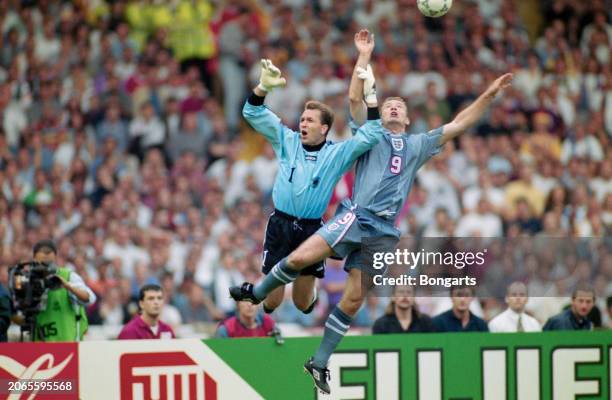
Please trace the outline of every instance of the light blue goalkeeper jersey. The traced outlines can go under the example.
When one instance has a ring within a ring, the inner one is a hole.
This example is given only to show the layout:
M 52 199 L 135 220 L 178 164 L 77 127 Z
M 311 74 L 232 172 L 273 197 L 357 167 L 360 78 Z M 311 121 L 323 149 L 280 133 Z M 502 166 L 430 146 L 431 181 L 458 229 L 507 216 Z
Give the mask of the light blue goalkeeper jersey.
M 275 206 L 278 210 L 296 217 L 311 219 L 321 218 L 327 207 L 337 181 L 351 166 L 356 159 L 376 145 L 382 136 L 383 130 L 380 120 L 371 120 L 355 131 L 353 138 L 336 144 L 328 140 L 320 150 L 310 152 L 305 150 L 300 139 L 300 134 L 283 125 L 280 119 L 264 105 L 253 105 L 247 101 L 243 109 L 243 116 L 256 131 L 260 133 L 270 142 L 279 161 L 279 170 L 273 188 L 272 198 Z
M 442 147 L 439 143 L 443 130 L 442 126 L 427 133 L 396 135 L 385 129 L 381 141 L 367 153 L 361 156 L 356 163 L 356 177 L 352 199 L 352 203 L 394 223 L 410 191 L 418 169 L 435 154 L 439 153 Z M 351 121 L 351 128 L 354 133 L 358 131 L 357 126 Z

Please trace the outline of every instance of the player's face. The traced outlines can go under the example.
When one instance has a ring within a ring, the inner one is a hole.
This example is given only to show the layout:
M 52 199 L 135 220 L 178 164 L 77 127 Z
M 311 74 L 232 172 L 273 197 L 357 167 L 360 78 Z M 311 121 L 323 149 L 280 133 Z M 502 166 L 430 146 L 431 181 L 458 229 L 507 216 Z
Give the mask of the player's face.
M 515 312 L 519 313 L 523 312 L 525 306 L 528 300 L 526 289 L 522 284 L 518 286 L 510 289 L 505 299 L 510 309 Z
M 573 312 L 583 318 L 585 318 L 590 312 L 594 305 L 594 301 L 593 294 L 589 292 L 584 292 L 579 290 L 576 295 L 576 297 L 572 299 L 571 305 Z
M 395 304 L 397 308 L 401 310 L 405 310 L 413 307 L 415 301 L 414 298 L 414 288 L 407 286 L 402 286 L 395 289 L 393 299 Z
M 163 305 L 163 295 L 162 291 L 152 291 L 146 291 L 144 295 L 144 299 L 139 302 L 139 304 L 144 314 L 146 314 L 152 318 L 156 318 L 160 315 Z
M 321 123 L 321 110 L 316 110 L 307 109 L 302 112 L 299 125 L 300 133 L 300 137 L 303 144 L 310 145 L 317 145 L 324 141 L 328 126 Z
M 384 102 L 382 106 L 382 113 L 381 117 L 384 125 L 391 124 L 400 124 L 406 126 L 410 124 L 410 121 L 407 115 L 407 109 L 405 103 L 399 100 L 391 99 Z

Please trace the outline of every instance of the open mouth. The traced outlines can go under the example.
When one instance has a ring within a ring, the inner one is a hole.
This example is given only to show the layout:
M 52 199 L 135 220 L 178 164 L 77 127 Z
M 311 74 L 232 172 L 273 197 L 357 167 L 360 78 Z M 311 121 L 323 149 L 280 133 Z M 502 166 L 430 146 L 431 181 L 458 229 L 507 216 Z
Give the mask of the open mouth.
M 391 117 L 397 118 L 398 117 L 398 113 L 394 111 L 392 112 L 391 113 Z
M 303 130 L 301 130 L 301 134 L 302 138 L 308 137 L 307 136 L 307 131 Z

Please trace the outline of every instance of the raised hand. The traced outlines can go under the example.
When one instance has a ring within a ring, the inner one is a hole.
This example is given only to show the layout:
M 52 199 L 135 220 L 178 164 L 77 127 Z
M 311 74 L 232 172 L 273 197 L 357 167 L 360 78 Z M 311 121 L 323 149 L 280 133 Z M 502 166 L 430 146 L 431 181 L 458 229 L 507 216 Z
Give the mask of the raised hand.
M 364 80 L 363 89 L 364 99 L 367 105 L 369 106 L 377 104 L 376 90 L 375 83 L 375 78 L 370 64 L 368 64 L 366 69 L 357 66 L 357 72 L 359 79 Z
M 258 88 L 266 92 L 270 92 L 272 90 L 277 87 L 281 87 L 286 85 L 286 79 L 282 77 L 280 69 L 275 66 L 269 59 L 261 59 L 261 67 L 260 82 Z
M 363 29 L 355 34 L 354 38 L 355 46 L 360 54 L 364 54 L 369 56 L 373 51 L 375 42 L 374 41 L 374 34 L 370 34 L 370 33 L 367 29 Z
M 511 73 L 506 73 L 495 80 L 489 87 L 487 91 L 490 96 L 494 96 L 498 94 L 502 90 L 508 87 L 512 84 L 513 74 Z

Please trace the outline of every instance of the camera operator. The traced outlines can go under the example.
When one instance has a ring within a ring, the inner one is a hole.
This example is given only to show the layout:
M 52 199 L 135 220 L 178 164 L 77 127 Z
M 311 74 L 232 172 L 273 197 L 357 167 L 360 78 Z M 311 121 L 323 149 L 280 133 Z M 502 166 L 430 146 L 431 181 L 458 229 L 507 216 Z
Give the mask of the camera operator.
M 81 340 L 88 327 L 88 322 L 84 307 L 93 304 L 97 298 L 91 289 L 86 286 L 82 278 L 75 272 L 63 267 L 57 267 L 57 275 L 61 281 L 61 288 L 47 291 L 47 307 L 36 315 L 36 331 L 33 335 L 33 340 L 49 342 L 58 341 L 77 341 Z M 56 263 L 57 250 L 52 240 L 44 240 L 35 244 L 33 248 L 33 256 L 35 261 L 47 263 Z

